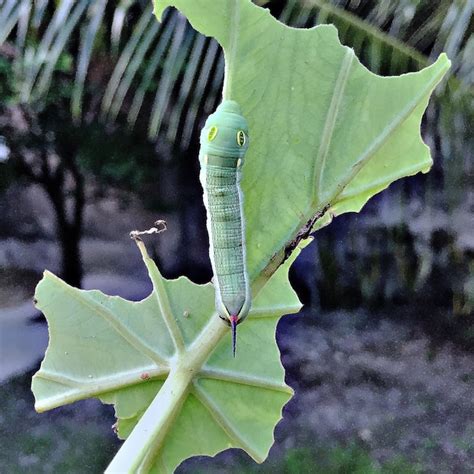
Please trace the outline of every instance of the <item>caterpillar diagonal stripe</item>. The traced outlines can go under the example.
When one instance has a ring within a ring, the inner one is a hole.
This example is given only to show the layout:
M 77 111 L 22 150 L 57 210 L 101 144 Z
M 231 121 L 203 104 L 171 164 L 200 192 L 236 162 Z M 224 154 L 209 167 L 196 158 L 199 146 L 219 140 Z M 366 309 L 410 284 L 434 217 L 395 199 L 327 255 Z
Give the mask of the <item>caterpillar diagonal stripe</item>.
M 201 147 L 199 157 L 201 169 L 200 178 L 204 193 L 204 202 L 207 213 L 207 227 L 210 242 L 209 249 L 214 278 L 216 309 L 220 317 L 229 323 L 232 330 L 232 350 L 235 357 L 236 335 L 237 324 L 244 320 L 250 309 L 251 297 L 246 264 L 245 226 L 243 214 L 243 198 L 240 186 L 242 166 L 249 142 L 247 121 L 242 115 L 240 107 L 235 101 L 224 100 L 208 118 L 200 136 Z

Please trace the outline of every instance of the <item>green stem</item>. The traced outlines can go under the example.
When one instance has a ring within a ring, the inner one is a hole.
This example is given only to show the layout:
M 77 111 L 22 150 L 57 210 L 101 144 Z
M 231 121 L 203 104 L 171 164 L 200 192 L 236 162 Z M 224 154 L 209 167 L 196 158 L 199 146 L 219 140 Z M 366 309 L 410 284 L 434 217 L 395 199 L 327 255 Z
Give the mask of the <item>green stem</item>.
M 237 59 L 238 35 L 238 28 L 240 21 L 240 0 L 234 0 L 231 6 L 232 9 L 231 14 L 232 19 L 229 30 L 229 35 L 228 48 L 224 48 L 225 62 L 225 69 L 223 91 L 223 98 L 226 100 L 230 99 L 232 94 L 232 84 L 233 74 L 232 70 Z
M 149 472 L 166 437 L 188 394 L 193 379 L 219 342 L 228 332 L 228 328 L 215 313 L 199 336 L 188 350 L 177 357 L 172 365 L 170 373 L 159 392 L 120 449 L 108 467 L 105 473 L 124 473 Z

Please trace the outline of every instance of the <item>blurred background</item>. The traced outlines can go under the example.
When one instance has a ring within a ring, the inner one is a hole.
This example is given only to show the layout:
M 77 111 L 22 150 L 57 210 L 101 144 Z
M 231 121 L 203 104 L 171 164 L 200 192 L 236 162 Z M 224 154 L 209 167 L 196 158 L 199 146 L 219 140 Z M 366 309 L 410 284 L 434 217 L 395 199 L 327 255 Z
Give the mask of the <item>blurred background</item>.
M 30 382 L 47 344 L 47 325 L 32 304 L 33 289 L 47 268 L 72 284 L 140 300 L 151 290 L 138 251 L 128 235 L 131 230 L 149 228 L 157 218 L 167 220 L 169 230 L 146 244 L 167 278 L 183 274 L 202 284 L 211 278 L 204 210 L 198 178 L 198 134 L 205 118 L 219 104 L 224 70 L 223 54 L 215 42 L 196 33 L 176 10 L 167 11 L 161 24 L 155 22 L 149 0 L 0 0 L 0 472 L 101 473 L 120 445 L 112 432 L 113 409 L 92 399 L 40 415 L 34 413 Z M 419 70 L 445 51 L 453 62 L 449 77 L 436 91 L 423 121 L 422 134 L 436 162 L 431 172 L 397 182 L 370 202 L 361 213 L 342 216 L 320 232 L 292 267 L 291 279 L 305 306 L 301 314 L 282 319 L 277 332 L 289 383 L 297 393 L 285 409 L 269 459 L 258 467 L 242 451 L 232 450 L 215 457 L 186 460 L 178 472 L 392 473 L 427 472 L 474 472 L 474 195 L 473 156 L 474 94 L 474 0 L 275 0 L 256 2 L 269 8 L 274 16 L 294 27 L 308 27 L 323 23 L 336 24 L 342 43 L 353 48 L 363 63 L 375 73 L 390 75 Z

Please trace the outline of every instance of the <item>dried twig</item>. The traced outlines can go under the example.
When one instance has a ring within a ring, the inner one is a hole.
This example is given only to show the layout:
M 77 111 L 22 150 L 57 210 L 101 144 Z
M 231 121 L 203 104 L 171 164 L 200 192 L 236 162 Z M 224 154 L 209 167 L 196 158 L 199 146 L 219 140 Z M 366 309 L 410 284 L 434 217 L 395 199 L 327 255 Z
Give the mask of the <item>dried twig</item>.
M 154 223 L 154 227 L 152 227 L 149 229 L 142 231 L 135 230 L 130 232 L 130 236 L 133 240 L 137 241 L 141 241 L 142 240 L 139 236 L 144 235 L 158 234 L 163 232 L 167 230 L 167 226 L 166 221 L 162 220 L 159 220 Z

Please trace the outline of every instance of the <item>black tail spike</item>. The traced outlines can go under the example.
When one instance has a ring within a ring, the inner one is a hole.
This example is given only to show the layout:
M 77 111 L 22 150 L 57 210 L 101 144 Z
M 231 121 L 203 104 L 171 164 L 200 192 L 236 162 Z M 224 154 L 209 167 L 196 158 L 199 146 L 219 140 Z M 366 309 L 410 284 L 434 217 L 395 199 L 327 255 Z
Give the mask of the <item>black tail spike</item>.
M 230 316 L 231 329 L 232 333 L 232 349 L 233 357 L 235 357 L 236 351 L 236 333 L 237 329 L 238 317 L 236 316 Z

